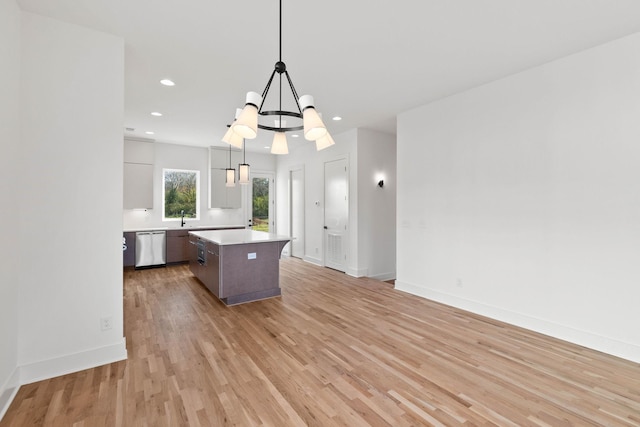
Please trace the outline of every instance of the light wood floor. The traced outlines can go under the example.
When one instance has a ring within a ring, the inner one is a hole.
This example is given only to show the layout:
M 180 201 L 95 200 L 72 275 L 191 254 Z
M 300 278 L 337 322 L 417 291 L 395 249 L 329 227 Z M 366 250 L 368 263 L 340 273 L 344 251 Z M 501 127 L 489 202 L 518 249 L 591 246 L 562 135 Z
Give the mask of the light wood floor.
M 233 307 L 224 307 L 192 276 L 186 266 L 125 272 L 124 302 L 128 360 L 22 387 L 0 426 L 227 426 L 404 426 L 437 425 L 563 426 L 567 425 L 640 426 L 640 365 L 635 364 L 396 291 L 387 283 L 354 278 L 293 259 L 281 261 L 282 297 Z

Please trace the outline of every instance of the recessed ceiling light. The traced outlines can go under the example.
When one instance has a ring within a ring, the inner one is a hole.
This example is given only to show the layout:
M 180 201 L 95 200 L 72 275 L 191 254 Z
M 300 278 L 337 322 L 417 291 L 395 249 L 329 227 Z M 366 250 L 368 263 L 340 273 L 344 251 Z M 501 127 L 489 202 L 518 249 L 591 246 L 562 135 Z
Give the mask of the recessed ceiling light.
M 334 116 L 332 119 L 332 120 L 337 121 L 343 120 L 342 119 L 342 117 L 338 116 Z
M 163 115 L 162 113 L 158 112 L 151 112 L 152 117 L 153 116 L 155 116 L 159 117 Z
M 160 81 L 161 84 L 167 86 L 174 86 L 175 84 L 172 80 L 168 79 L 164 79 Z
M 300 136 L 297 134 L 292 134 L 291 136 L 294 138 L 298 138 Z
M 152 131 L 146 131 L 145 134 L 152 135 L 155 133 Z
M 272 147 L 268 146 L 264 146 L 265 149 L 269 149 Z

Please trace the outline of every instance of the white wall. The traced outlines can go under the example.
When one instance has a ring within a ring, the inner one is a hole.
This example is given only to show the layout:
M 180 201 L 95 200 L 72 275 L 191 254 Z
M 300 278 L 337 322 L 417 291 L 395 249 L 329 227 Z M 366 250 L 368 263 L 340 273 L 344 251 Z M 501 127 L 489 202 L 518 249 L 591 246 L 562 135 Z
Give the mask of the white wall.
M 358 129 L 357 157 L 358 165 L 358 231 L 359 265 L 361 269 L 365 270 L 364 275 L 382 280 L 396 279 L 396 136 L 364 129 Z M 381 189 L 377 183 L 384 179 L 384 185 Z
M 21 381 L 25 383 L 126 358 L 123 330 L 122 269 L 122 133 L 124 92 L 124 42 L 119 38 L 29 13 L 22 12 L 22 87 L 21 91 L 22 155 L 20 190 L 22 195 L 20 217 L 13 223 L 20 231 L 18 360 Z M 113 329 L 101 332 L 100 317 L 113 317 Z
M 277 222 L 278 233 L 289 235 L 289 170 L 304 165 L 305 181 L 305 261 L 324 266 L 324 162 L 347 158 L 349 171 L 349 211 L 346 273 L 355 276 L 371 276 L 386 280 L 395 276 L 395 136 L 362 129 L 354 129 L 334 136 L 336 142 L 334 146 L 318 152 L 314 143 L 309 142 L 293 151 L 288 155 L 278 157 Z M 378 174 L 386 174 L 389 185 L 382 189 L 376 186 Z
M 357 132 L 356 129 L 334 136 L 336 145 L 318 152 L 313 142 L 307 142 L 286 155 L 277 157 L 276 224 L 278 234 L 290 235 L 289 200 L 289 172 L 293 167 L 304 166 L 304 190 L 305 200 L 304 204 L 305 218 L 305 252 L 304 259 L 315 264 L 324 265 L 323 248 L 324 202 L 324 162 L 344 158 L 348 159 L 350 181 L 349 185 L 350 211 L 354 210 L 356 206 L 357 169 L 355 168 Z M 354 268 L 356 259 L 352 250 L 357 249 L 357 242 L 351 244 L 351 240 L 357 236 L 354 231 L 356 221 L 356 217 L 351 215 L 349 219 L 349 229 L 350 233 L 347 258 L 349 268 Z M 288 245 L 284 251 L 288 251 Z
M 20 133 L 19 120 L 20 86 L 20 45 L 21 41 L 20 22 L 20 12 L 14 0 L 0 0 L 0 83 L 0 113 L 1 145 L 2 153 L 0 157 L 0 193 L 4 199 L 0 206 L 0 233 L 2 240 L 0 247 L 0 419 L 17 389 L 18 305 L 18 297 L 20 272 L 18 268 L 18 250 L 20 238 L 17 222 L 21 212 L 19 201 L 20 195 L 17 177 L 22 176 L 20 165 Z
M 398 117 L 398 264 L 397 288 L 640 362 L 640 245 L 640 34 L 636 34 L 404 113 Z
M 208 209 L 209 180 L 208 161 L 209 152 L 208 148 L 176 144 L 161 143 L 155 142 L 154 147 L 154 208 L 147 210 L 123 210 L 123 222 L 125 231 L 153 227 L 179 227 L 179 221 L 162 221 L 162 199 L 163 169 L 200 170 L 200 220 L 189 220 L 189 225 L 195 226 L 214 225 L 246 225 L 248 218 L 245 214 L 246 202 L 246 188 L 243 187 L 242 209 Z M 274 155 L 252 152 L 246 152 L 246 160 L 252 171 L 276 171 L 276 160 Z

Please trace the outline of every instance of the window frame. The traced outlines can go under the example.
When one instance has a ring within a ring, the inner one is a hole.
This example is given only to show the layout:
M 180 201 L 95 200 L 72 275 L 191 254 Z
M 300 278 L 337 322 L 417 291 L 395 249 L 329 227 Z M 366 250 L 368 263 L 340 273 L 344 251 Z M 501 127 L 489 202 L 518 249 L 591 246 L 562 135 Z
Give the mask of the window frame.
M 166 176 L 167 172 L 173 172 L 195 174 L 196 197 L 195 204 L 195 217 L 184 217 L 185 222 L 190 221 L 196 221 L 200 220 L 200 170 L 170 168 L 169 168 L 162 168 L 162 186 L 161 184 L 162 191 L 161 197 L 162 197 L 162 222 L 181 221 L 182 217 L 166 217 Z

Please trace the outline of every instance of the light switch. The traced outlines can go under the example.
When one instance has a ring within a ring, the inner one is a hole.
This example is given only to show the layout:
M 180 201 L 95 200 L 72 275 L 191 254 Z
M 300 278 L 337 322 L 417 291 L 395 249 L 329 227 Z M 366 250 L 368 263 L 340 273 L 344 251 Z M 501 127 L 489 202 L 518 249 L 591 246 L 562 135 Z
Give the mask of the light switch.
M 256 259 L 256 254 L 255 252 L 253 253 L 248 253 L 247 256 L 248 259 Z

